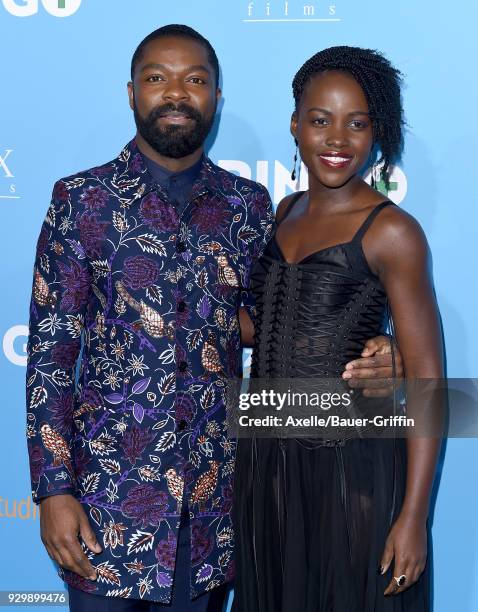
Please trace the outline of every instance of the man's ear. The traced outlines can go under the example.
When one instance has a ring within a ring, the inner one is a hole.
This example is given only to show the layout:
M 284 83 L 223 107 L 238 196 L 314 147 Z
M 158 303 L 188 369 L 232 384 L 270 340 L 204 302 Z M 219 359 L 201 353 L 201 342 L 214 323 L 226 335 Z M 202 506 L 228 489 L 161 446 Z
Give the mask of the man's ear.
M 134 87 L 132 82 L 130 80 L 127 85 L 128 94 L 129 100 L 129 105 L 132 110 L 134 109 Z

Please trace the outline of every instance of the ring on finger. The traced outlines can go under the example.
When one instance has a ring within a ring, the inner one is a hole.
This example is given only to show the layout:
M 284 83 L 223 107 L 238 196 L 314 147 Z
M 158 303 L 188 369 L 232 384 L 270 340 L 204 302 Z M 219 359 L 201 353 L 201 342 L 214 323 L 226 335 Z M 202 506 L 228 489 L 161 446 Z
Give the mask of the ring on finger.
M 407 578 L 405 574 L 403 574 L 398 577 L 393 577 L 398 587 L 399 587 L 403 586 L 406 582 Z

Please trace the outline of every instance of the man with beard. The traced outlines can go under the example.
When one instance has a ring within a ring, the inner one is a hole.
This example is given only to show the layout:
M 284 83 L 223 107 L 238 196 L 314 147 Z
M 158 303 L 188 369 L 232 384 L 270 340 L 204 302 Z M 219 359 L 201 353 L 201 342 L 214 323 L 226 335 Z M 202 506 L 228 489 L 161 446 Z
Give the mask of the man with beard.
M 209 41 L 187 26 L 170 25 L 153 32 L 140 44 L 133 57 L 129 97 L 138 132 L 116 160 L 57 182 L 38 243 L 31 306 L 27 377 L 28 425 L 27 429 L 33 500 L 41 505 L 41 535 L 50 557 L 60 565 L 59 575 L 68 583 L 71 610 L 155 610 L 200 611 L 221 609 L 225 586 L 234 576 L 231 512 L 235 445 L 226 435 L 224 392 L 225 378 L 242 376 L 241 343 L 238 310 L 253 260 L 261 254 L 269 237 L 273 219 L 270 199 L 265 187 L 219 169 L 204 154 L 204 142 L 211 129 L 220 95 L 218 59 Z M 390 360 L 385 355 L 376 363 L 388 366 Z

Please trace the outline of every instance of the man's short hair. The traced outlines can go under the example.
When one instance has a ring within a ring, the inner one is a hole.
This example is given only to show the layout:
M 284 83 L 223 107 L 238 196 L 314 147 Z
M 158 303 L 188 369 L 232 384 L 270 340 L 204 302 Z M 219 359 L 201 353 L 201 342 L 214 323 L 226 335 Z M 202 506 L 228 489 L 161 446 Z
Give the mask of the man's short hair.
M 217 87 L 219 83 L 219 62 L 215 51 L 210 42 L 198 32 L 189 26 L 180 24 L 171 24 L 162 27 L 154 31 L 144 38 L 139 45 L 133 55 L 131 65 L 131 80 L 134 81 L 134 74 L 137 64 L 141 59 L 145 48 L 149 42 L 157 39 L 169 37 L 180 37 L 196 41 L 203 45 L 207 52 L 208 60 L 212 67 L 214 72 Z

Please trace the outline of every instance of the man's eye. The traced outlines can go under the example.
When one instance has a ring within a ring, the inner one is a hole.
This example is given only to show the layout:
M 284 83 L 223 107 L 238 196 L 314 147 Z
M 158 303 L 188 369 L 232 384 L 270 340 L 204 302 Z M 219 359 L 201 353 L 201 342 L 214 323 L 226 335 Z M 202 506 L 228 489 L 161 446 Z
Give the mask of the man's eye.
M 147 78 L 147 81 L 152 82 L 156 82 L 164 79 L 159 75 L 152 75 Z
M 205 80 L 199 77 L 191 77 L 189 80 L 189 82 L 191 82 L 194 84 L 205 84 L 206 82 Z

